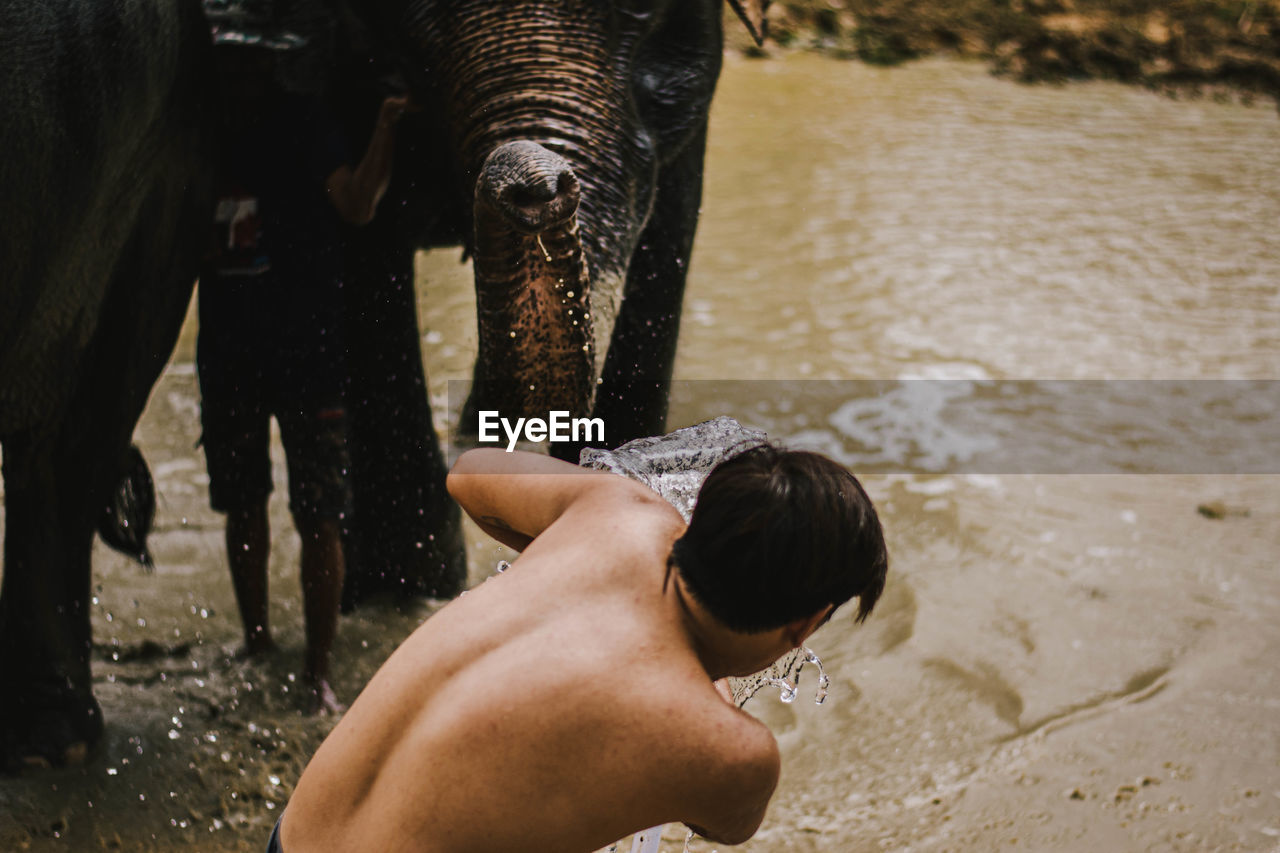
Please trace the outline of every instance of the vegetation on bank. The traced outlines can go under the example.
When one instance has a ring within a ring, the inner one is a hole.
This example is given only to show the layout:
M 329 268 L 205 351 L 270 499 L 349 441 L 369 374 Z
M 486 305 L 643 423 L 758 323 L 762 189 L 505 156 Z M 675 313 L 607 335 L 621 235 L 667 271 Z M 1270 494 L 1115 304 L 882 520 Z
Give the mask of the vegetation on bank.
M 891 65 L 933 54 L 948 53 L 988 60 L 996 72 L 1029 82 L 1098 78 L 1118 80 L 1173 92 L 1235 93 L 1247 100 L 1259 94 L 1280 100 L 1280 0 L 775 0 L 769 10 L 769 48 L 813 49 L 874 64 Z M 749 53 L 755 49 L 744 37 L 737 45 Z

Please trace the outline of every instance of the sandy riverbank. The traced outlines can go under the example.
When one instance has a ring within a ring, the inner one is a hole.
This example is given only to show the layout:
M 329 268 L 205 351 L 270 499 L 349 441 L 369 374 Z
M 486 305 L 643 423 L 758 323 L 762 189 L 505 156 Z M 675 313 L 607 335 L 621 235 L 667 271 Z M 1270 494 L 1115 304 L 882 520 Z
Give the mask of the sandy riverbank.
M 1248 99 L 1258 96 L 1280 99 L 1280 4 L 1272 0 L 1134 0 L 1118 3 L 1107 0 L 1022 0 L 1006 3 L 976 0 L 781 0 L 769 8 L 769 50 L 807 49 L 878 65 L 892 65 L 939 53 L 982 59 L 997 73 L 1025 82 L 1061 82 L 1074 79 L 1109 79 L 1146 86 L 1177 95 L 1203 94 Z M 755 50 L 739 27 L 727 28 L 737 50 Z

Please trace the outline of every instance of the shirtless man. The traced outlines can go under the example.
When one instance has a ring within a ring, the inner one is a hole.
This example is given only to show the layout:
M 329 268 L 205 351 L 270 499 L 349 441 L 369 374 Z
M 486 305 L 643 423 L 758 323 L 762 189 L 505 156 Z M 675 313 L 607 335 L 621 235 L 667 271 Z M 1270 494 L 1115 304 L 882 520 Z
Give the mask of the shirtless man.
M 759 446 L 721 463 L 705 481 L 688 528 L 674 508 L 645 486 L 613 474 L 586 470 L 544 456 L 483 449 L 463 454 L 448 477 L 449 491 L 488 534 L 523 553 L 510 570 L 478 586 L 431 617 L 389 658 L 315 755 L 300 780 L 268 849 L 296 853 L 323 851 L 591 851 L 646 827 L 679 820 L 715 842 L 738 844 L 755 834 L 779 777 L 779 751 L 770 730 L 720 694 L 716 680 L 758 671 L 800 644 L 848 598 L 859 597 L 858 620 L 865 619 L 883 588 L 888 560 L 877 515 L 861 487 L 848 471 L 819 455 Z

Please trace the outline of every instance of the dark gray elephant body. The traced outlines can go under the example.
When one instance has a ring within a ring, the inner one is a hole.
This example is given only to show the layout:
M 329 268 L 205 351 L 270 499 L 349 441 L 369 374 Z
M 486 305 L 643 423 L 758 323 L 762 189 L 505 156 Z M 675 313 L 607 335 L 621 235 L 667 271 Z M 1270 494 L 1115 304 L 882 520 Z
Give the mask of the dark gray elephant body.
M 364 424 L 385 424 L 397 416 L 385 403 L 403 406 L 403 395 L 378 398 L 362 391 L 416 366 L 418 346 L 391 344 L 417 334 L 374 303 L 390 304 L 408 284 L 415 247 L 462 242 L 474 260 L 480 349 L 467 419 L 481 409 L 532 417 L 556 409 L 603 418 L 610 446 L 663 430 L 684 286 L 699 211 L 708 113 L 722 58 L 722 0 L 519 0 L 497 3 L 480 0 L 384 1 L 351 8 L 366 29 L 374 53 L 407 79 L 424 110 L 403 123 L 395 183 L 374 227 L 358 235 L 374 277 L 355 265 L 348 272 L 348 296 L 364 303 L 352 316 L 353 385 L 372 401 L 353 402 L 353 462 L 355 467 L 357 531 L 388 513 L 438 518 L 443 471 L 434 441 L 411 429 L 390 455 L 383 425 L 376 428 L 376 452 L 362 454 Z M 412 460 L 433 469 L 434 503 L 386 489 L 362 497 L 360 456 L 375 460 Z M 349 583 L 396 588 L 406 581 L 384 567 L 409 563 L 413 545 L 385 525 L 358 538 L 385 544 L 401 539 L 400 553 L 375 562 L 373 577 L 357 561 Z M 759 39 L 765 2 L 733 3 Z M 419 553 L 430 553 L 438 529 L 417 537 Z M 349 83 L 370 65 L 356 61 L 353 73 L 335 75 Z M 429 424 L 429 414 L 417 409 L 398 416 Z M 561 444 L 554 452 L 576 460 L 577 446 Z M 362 404 L 382 407 L 376 419 L 359 414 Z M 371 501 L 381 501 L 382 510 L 367 512 Z
M 474 405 L 523 414 L 544 414 L 548 408 L 606 412 L 610 443 L 662 428 L 687 262 L 697 221 L 708 109 L 720 69 L 722 4 L 709 0 L 602 3 L 585 0 L 531 0 L 496 4 L 477 0 L 421 0 L 407 4 L 382 28 L 395 34 L 397 51 L 418 63 L 415 88 L 448 136 L 449 152 L 441 178 L 453 182 L 464 221 L 457 223 L 475 260 L 480 342 Z M 631 390 L 655 383 L 650 399 L 638 402 Z M 594 364 L 603 363 L 598 394 Z
M 129 439 L 151 389 L 174 345 L 189 300 L 210 212 L 212 131 L 206 121 L 212 67 L 208 32 L 198 0 L 100 3 L 83 0 L 28 3 L 0 2 L 0 250 L 0 439 L 3 443 L 6 520 L 3 587 L 0 602 L 0 740 L 4 756 L 63 761 L 95 741 L 103 725 L 89 683 L 89 558 L 93 529 L 114 484 L 131 466 Z

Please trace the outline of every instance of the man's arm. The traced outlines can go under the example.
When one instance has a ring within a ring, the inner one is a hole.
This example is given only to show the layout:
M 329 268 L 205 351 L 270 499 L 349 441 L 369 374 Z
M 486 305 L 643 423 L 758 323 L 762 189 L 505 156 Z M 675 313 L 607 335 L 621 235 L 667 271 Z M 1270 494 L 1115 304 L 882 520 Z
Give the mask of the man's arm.
M 380 108 L 377 122 L 366 152 L 354 170 L 345 164 L 336 169 L 325 181 L 330 201 L 342 219 L 352 225 L 365 225 L 373 219 L 378 205 L 389 184 L 393 162 L 394 128 L 408 107 L 408 98 L 404 96 L 390 96 L 385 99 Z
M 694 832 L 711 841 L 732 845 L 741 844 L 753 836 L 762 822 L 780 776 L 780 757 L 775 739 L 765 727 L 757 722 L 732 744 L 720 744 L 721 754 L 704 769 L 705 775 L 687 801 L 687 806 L 693 809 L 685 822 Z
M 447 490 L 486 533 L 515 550 L 523 550 L 531 541 L 572 507 L 584 501 L 596 502 L 614 496 L 630 495 L 634 499 L 659 498 L 643 486 L 613 474 L 584 468 L 540 454 L 505 451 L 494 447 L 469 450 L 458 459 L 447 477 Z

